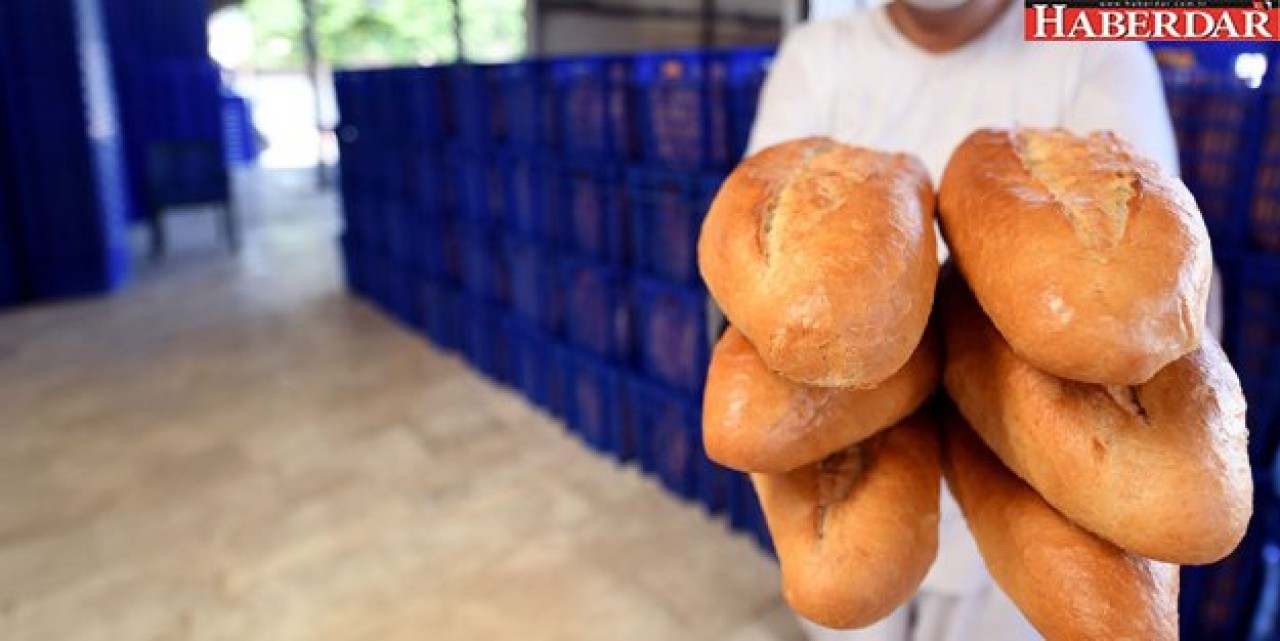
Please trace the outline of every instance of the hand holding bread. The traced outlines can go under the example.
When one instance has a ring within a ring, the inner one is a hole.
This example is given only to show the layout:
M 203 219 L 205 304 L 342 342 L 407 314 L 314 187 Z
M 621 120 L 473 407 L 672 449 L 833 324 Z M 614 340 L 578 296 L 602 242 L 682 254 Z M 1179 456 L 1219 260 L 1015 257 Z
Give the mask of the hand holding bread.
M 723 465 L 751 473 L 781 560 L 785 598 L 798 613 L 831 627 L 861 627 L 874 622 L 911 597 L 934 556 L 937 522 L 936 417 L 927 400 L 937 386 L 939 361 L 954 407 L 945 418 L 943 467 L 994 578 L 1048 639 L 1176 639 L 1177 567 L 1170 563 L 1210 563 L 1237 546 L 1252 515 L 1252 485 L 1241 391 L 1235 373 L 1204 325 L 1212 258 L 1201 217 L 1185 187 L 1111 133 L 1076 136 L 1063 131 L 977 131 L 958 148 L 942 180 L 938 214 L 958 272 L 946 278 L 933 311 L 937 279 L 930 188 L 918 161 L 814 138 L 781 144 L 745 160 L 723 186 L 703 226 L 698 259 L 709 290 L 733 325 L 715 349 L 704 398 L 704 440 L 708 454 Z M 927 330 L 932 315 L 943 339 L 940 350 Z

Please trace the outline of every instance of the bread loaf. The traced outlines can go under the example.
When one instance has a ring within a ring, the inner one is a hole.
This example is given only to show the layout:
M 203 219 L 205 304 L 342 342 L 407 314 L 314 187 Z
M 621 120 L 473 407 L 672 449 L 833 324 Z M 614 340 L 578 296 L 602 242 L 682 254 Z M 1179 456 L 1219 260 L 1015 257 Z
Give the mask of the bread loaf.
M 707 456 L 721 464 L 740 471 L 781 473 L 814 463 L 901 421 L 919 408 L 937 387 L 941 373 L 934 333 L 929 332 L 903 368 L 872 389 L 813 387 L 791 381 L 770 371 L 749 342 L 734 328 L 730 326 L 716 347 L 711 360 L 704 397 L 703 436 Z
M 1146 382 L 1161 368 L 1198 347 L 1204 327 L 1212 266 L 1209 238 L 1194 200 L 1184 185 L 1111 133 L 1097 133 L 1084 138 L 1058 130 L 978 130 L 962 143 L 950 158 L 939 191 L 939 216 L 944 237 L 959 268 L 982 306 L 1017 354 L 1041 370 L 1072 380 L 1111 385 L 1136 385 Z
M 752 474 L 781 564 L 784 598 L 797 613 L 821 625 L 836 628 L 864 627 L 882 619 L 912 596 L 936 557 L 938 532 L 940 468 L 936 426 L 927 418 L 918 414 L 868 440 L 816 463 L 782 475 Z
M 1140 386 L 1102 386 L 1065 380 L 1038 370 L 1015 355 L 958 279 L 945 281 L 940 303 L 945 324 L 944 386 L 964 416 L 1000 459 L 1069 519 L 1123 548 L 1146 557 L 1182 564 L 1212 563 L 1230 553 L 1242 538 L 1252 513 L 1252 479 L 1248 461 L 1244 402 L 1237 377 L 1216 342 L 1206 333 L 1200 348 L 1159 371 L 1149 382 Z
M 934 201 L 927 173 L 917 158 L 850 147 L 825 138 L 811 138 L 774 146 L 744 160 L 722 186 L 703 225 L 699 245 L 699 267 L 711 293 L 728 318 L 756 348 L 768 368 L 794 381 L 816 386 L 872 388 L 902 368 L 919 343 L 929 317 L 938 267 L 932 221 Z
M 1178 639 L 1178 566 L 1149 560 L 1125 551 L 1070 522 L 1009 470 L 985 447 L 953 408 L 948 407 L 944 421 L 943 468 L 947 484 L 961 509 L 992 577 L 1034 626 L 1047 640 L 1112 641 L 1170 641 Z

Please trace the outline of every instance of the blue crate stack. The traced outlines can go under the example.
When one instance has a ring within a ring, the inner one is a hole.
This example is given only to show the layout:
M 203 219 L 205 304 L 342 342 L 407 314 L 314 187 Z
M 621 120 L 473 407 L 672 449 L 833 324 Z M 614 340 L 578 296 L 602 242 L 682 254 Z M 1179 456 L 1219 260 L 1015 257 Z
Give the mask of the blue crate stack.
M 134 219 L 167 207 L 228 201 L 229 191 L 226 133 L 220 71 L 208 54 L 207 24 L 210 8 L 208 0 L 114 0 L 104 4 L 121 116 L 121 129 L 129 172 Z
M 127 191 L 118 133 L 111 65 L 99 0 L 27 0 L 0 4 L 0 304 L 109 292 L 122 284 L 129 274 Z
M 627 56 L 580 56 L 502 64 L 346 71 L 336 74 L 345 230 L 340 241 L 349 288 L 441 348 L 455 351 L 486 377 L 522 392 L 533 404 L 558 417 L 586 446 L 638 467 L 674 493 L 703 506 L 772 549 L 749 480 L 706 459 L 700 435 L 701 395 L 711 347 L 706 315 L 709 301 L 696 269 L 696 239 L 703 215 L 726 173 L 742 153 L 771 50 L 745 49 Z
M 246 98 L 223 86 L 221 93 L 221 112 L 223 136 L 226 154 L 225 164 L 232 167 L 254 165 L 260 154 L 258 135 L 253 123 L 251 104 Z
M 1216 565 L 1184 569 L 1181 596 L 1181 625 L 1183 639 L 1269 639 L 1276 628 L 1276 607 L 1258 607 L 1280 588 L 1280 565 L 1266 560 L 1279 554 L 1280 530 L 1276 523 L 1278 505 L 1273 468 L 1280 439 L 1280 104 L 1280 87 L 1275 67 L 1279 60 L 1275 43 L 1207 44 L 1169 44 L 1154 44 L 1180 149 L 1183 178 L 1199 203 L 1211 235 L 1216 261 L 1223 275 L 1227 325 L 1224 329 L 1224 345 L 1240 376 L 1249 405 L 1250 453 L 1255 475 L 1255 516 L 1245 540 L 1231 556 Z M 1260 87 L 1237 76 L 1237 62 L 1242 55 L 1268 58 L 1272 66 Z

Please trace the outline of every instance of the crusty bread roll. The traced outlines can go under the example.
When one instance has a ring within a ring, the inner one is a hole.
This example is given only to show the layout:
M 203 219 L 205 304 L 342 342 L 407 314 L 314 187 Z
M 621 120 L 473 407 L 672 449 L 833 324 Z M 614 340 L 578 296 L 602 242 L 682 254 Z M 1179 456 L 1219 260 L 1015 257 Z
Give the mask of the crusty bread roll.
M 699 267 L 709 289 L 728 319 L 750 340 L 770 369 L 798 382 L 816 386 L 874 387 L 902 368 L 922 337 L 929 317 L 938 267 L 935 249 L 932 188 L 922 163 L 912 156 L 882 153 L 847 146 L 825 138 L 811 138 L 773 146 L 744 160 L 722 186 L 704 222 L 699 243 Z
M 1032 624 L 1047 640 L 1112 641 L 1158 641 L 1178 639 L 1178 566 L 1146 559 L 1125 551 L 1070 522 L 1009 470 L 985 447 L 955 410 L 948 406 L 944 420 L 943 469 L 949 487 L 963 513 L 991 575 Z
M 784 598 L 798 614 L 832 629 L 864 627 L 882 619 L 911 597 L 921 583 L 936 556 L 939 521 L 940 463 L 936 427 L 929 416 L 916 415 L 864 442 L 799 470 L 779 475 L 751 474 L 781 563 Z
M 1102 386 L 1070 381 L 1042 372 L 1017 357 L 993 327 L 958 278 L 945 280 L 939 303 L 945 323 L 944 385 L 964 416 L 1008 467 L 1034 487 L 1049 503 L 1078 524 L 1125 549 L 1147 557 L 1180 564 L 1214 563 L 1232 551 L 1242 538 L 1252 512 L 1252 480 L 1247 453 L 1246 408 L 1237 377 L 1216 342 L 1206 333 L 1199 349 L 1167 366 L 1147 383 L 1138 387 Z
M 1067 379 L 1101 384 L 1134 385 L 1146 382 L 1161 368 L 1200 346 L 1213 267 L 1209 239 L 1195 201 L 1184 185 L 1111 133 L 1079 137 L 1060 130 L 979 130 L 962 143 L 950 159 L 939 191 L 939 215 L 943 234 L 955 260 L 981 304 L 1017 354 L 1040 369 Z
M 711 361 L 704 397 L 703 436 L 707 456 L 726 467 L 749 472 L 781 473 L 814 463 L 901 421 L 919 408 L 937 387 L 941 375 L 935 335 L 929 331 L 905 366 L 873 389 L 813 387 L 791 381 L 768 370 L 751 344 L 734 327 L 729 328 L 716 346 Z

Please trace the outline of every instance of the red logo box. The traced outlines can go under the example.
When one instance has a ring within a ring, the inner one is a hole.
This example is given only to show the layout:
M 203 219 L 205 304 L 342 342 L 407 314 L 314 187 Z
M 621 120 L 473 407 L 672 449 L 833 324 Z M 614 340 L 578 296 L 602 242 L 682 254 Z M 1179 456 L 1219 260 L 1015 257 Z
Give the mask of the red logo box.
M 1104 0 L 1080 2 L 1026 1 L 1025 6 L 1025 39 L 1047 41 L 1127 40 L 1158 41 L 1274 41 L 1280 38 L 1280 0 Z

